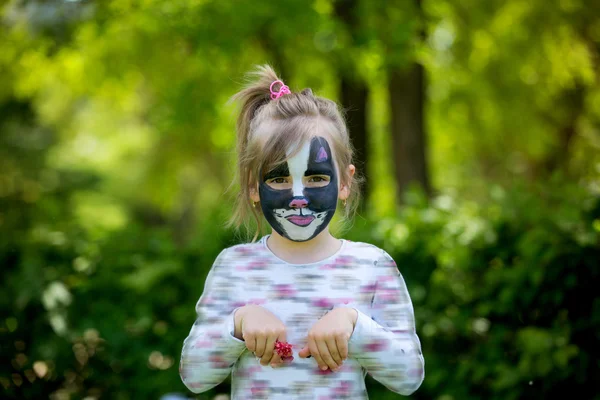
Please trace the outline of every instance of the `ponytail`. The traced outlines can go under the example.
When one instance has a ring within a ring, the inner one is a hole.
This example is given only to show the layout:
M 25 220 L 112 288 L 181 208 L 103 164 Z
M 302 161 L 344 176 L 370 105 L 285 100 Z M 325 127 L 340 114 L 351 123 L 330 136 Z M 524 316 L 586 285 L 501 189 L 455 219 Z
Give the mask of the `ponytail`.
M 274 70 L 270 65 L 262 65 L 247 74 L 248 82 L 246 86 L 239 92 L 232 96 L 230 101 L 241 103 L 241 110 L 236 122 L 237 132 L 237 146 L 238 154 L 240 154 L 247 148 L 251 122 L 259 109 L 271 100 L 270 93 L 270 86 L 275 81 L 280 80 Z

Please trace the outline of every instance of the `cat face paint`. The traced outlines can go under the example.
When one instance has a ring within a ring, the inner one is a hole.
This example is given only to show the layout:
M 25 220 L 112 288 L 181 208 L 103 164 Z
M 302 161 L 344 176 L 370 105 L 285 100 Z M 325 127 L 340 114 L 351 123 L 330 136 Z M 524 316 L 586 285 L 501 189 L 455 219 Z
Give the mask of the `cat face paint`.
M 290 240 L 300 242 L 312 239 L 326 227 L 335 213 L 338 195 L 338 180 L 330 148 L 327 141 L 322 137 L 315 137 L 310 142 L 305 143 L 299 152 L 286 163 L 279 166 L 265 175 L 259 184 L 259 192 L 261 208 L 268 222 L 276 232 Z M 279 189 L 269 186 L 268 181 L 275 178 L 287 178 L 280 180 L 288 182 L 286 189 Z M 320 181 L 315 178 L 308 178 L 311 182 L 307 182 L 307 178 L 316 175 L 329 176 L 329 183 L 320 187 L 313 187 L 320 184 L 313 181 Z M 291 179 L 291 188 L 288 187 Z

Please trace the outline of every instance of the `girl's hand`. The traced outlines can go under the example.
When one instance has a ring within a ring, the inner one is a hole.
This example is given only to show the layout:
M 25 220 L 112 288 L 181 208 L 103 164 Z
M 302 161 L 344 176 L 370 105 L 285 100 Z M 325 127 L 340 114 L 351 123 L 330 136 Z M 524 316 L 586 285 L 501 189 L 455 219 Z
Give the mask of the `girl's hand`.
M 306 358 L 310 355 L 315 357 L 320 369 L 325 370 L 329 367 L 332 371 L 337 371 L 348 355 L 348 342 L 353 332 L 358 314 L 353 308 L 336 308 L 329 312 L 313 325 L 308 334 L 308 344 L 298 353 L 300 357 Z
M 286 341 L 286 328 L 282 321 L 263 307 L 256 305 L 246 305 L 237 310 L 234 317 L 235 325 L 235 329 L 234 336 L 241 340 L 244 340 L 248 350 L 260 358 L 260 364 L 264 366 L 271 364 L 272 367 L 276 367 L 282 364 L 281 358 L 274 350 L 276 340 L 282 341 Z

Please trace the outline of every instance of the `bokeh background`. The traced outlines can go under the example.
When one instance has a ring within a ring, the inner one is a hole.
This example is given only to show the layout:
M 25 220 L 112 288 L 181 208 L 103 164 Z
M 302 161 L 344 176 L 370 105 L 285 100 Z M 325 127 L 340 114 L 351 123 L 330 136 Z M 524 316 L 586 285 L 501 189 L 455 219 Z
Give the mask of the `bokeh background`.
M 424 0 L 420 1 L 314 0 L 247 1 L 201 0 L 0 0 L 0 397 L 4 399 L 158 399 L 170 392 L 197 399 L 228 398 L 229 381 L 202 395 L 187 394 L 177 372 L 181 346 L 195 319 L 194 308 L 213 260 L 221 249 L 244 240 L 244 235 L 223 227 L 231 212 L 235 186 L 228 189 L 235 172 L 235 106 L 226 105 L 254 64 L 271 63 L 293 91 L 309 87 L 319 94 L 336 100 L 346 109 L 361 172 L 368 178 L 361 209 L 352 223 L 333 227 L 340 236 L 381 246 L 394 257 L 409 286 L 426 363 L 426 380 L 413 399 L 598 399 L 600 310 L 600 3 L 589 0 Z M 367 376 L 371 399 L 401 398 Z

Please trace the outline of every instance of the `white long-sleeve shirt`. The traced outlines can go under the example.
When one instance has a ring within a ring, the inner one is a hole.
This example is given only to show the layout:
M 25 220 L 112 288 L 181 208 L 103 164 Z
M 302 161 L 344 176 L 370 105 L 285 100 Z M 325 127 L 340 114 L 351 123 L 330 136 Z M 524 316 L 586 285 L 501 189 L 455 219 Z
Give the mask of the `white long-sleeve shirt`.
M 265 235 L 259 242 L 230 247 L 220 253 L 208 275 L 202 295 L 196 305 L 197 319 L 183 345 L 180 367 L 180 375 L 185 385 L 193 392 L 198 393 L 211 389 L 232 373 L 232 400 L 247 399 L 368 399 L 365 383 L 366 372 L 394 392 L 409 395 L 420 386 L 424 378 L 424 361 L 415 328 L 413 307 L 404 281 L 393 259 L 384 251 L 370 244 L 345 240 L 337 253 L 319 262 L 304 264 L 291 264 L 280 259 L 267 248 Z M 234 311 L 247 304 L 258 304 L 272 312 L 285 324 L 288 342 L 293 345 L 294 361 L 277 368 L 261 365 L 256 357 L 246 349 L 244 342 L 234 337 Z M 358 318 L 348 344 L 348 357 L 338 372 L 320 370 L 314 357 L 303 359 L 296 354 L 306 345 L 308 331 L 324 314 L 336 307 L 351 307 L 357 310 Z

